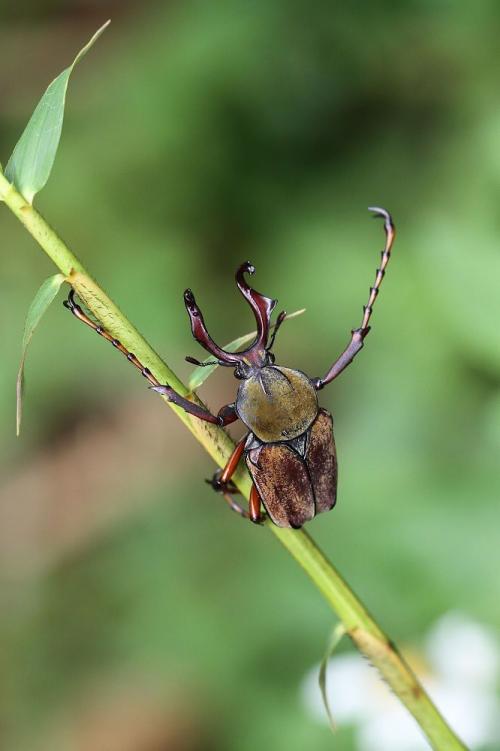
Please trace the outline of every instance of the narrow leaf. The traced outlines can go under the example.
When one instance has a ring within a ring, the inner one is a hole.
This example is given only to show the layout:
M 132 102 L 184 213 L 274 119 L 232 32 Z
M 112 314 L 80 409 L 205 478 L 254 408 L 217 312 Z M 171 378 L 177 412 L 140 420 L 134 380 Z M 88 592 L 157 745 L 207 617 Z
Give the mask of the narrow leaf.
M 90 48 L 111 22 L 107 21 L 80 51 L 71 65 L 62 72 L 49 86 L 43 95 L 32 115 L 11 156 L 5 170 L 5 175 L 16 187 L 31 205 L 34 195 L 44 187 L 51 173 L 60 140 L 63 120 L 66 94 L 69 78 L 74 67 Z
M 346 631 L 345 627 L 342 623 L 338 623 L 333 630 L 330 636 L 325 654 L 321 662 L 318 678 L 319 685 L 324 705 L 332 731 L 336 731 L 336 725 L 331 710 L 328 698 L 327 685 L 327 674 L 328 662 L 343 636 L 345 635 Z
M 194 391 L 202 385 L 205 380 L 209 377 L 218 366 L 217 363 L 213 365 L 204 365 L 196 367 L 191 374 L 188 381 L 188 387 L 190 392 Z M 237 338 L 222 348 L 229 352 L 235 352 L 245 345 L 251 342 L 256 336 L 257 332 L 253 331 Z M 304 308 L 287 315 L 284 320 L 292 319 L 304 313 L 306 309 Z M 214 357 L 210 357 L 203 361 L 205 363 L 211 362 Z M 273 331 L 275 324 L 271 328 Z
M 22 415 L 22 401 L 24 385 L 24 366 L 28 347 L 34 331 L 48 307 L 54 299 L 66 277 L 61 274 L 57 274 L 46 279 L 38 290 L 29 308 L 25 324 L 22 345 L 22 354 L 17 378 L 16 387 L 17 406 L 16 413 L 16 434 L 19 435 Z

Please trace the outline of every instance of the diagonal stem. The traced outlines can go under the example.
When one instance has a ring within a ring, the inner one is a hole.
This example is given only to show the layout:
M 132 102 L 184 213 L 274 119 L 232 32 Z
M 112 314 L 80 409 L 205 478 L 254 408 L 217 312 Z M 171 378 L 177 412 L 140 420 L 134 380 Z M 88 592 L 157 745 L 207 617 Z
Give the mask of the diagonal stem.
M 345 626 L 346 631 L 357 648 L 368 658 L 416 720 L 434 751 L 468 751 L 445 721 L 394 644 L 385 634 L 347 584 L 306 532 L 280 528 L 267 521 L 266 526 L 280 541 L 305 571 Z M 6 179 L 0 171 L 0 197 L 26 228 L 65 276 L 89 309 L 109 332 L 121 341 L 127 349 L 135 354 L 160 382 L 168 383 L 182 395 L 202 403 L 196 395 L 191 395 L 183 384 L 86 271 L 82 264 L 41 216 Z M 171 403 L 167 402 L 221 468 L 234 450 L 234 442 L 223 429 L 193 418 Z M 232 479 L 248 500 L 250 490 L 250 481 L 246 470 L 240 468 Z

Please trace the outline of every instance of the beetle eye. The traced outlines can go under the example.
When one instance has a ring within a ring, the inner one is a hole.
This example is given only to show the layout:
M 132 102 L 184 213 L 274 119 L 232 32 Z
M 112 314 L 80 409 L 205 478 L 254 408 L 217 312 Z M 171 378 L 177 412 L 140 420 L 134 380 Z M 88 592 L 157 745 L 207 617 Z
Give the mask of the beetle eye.
M 235 366 L 234 372 L 234 376 L 238 379 L 247 379 L 250 375 L 251 370 L 245 363 L 240 363 Z

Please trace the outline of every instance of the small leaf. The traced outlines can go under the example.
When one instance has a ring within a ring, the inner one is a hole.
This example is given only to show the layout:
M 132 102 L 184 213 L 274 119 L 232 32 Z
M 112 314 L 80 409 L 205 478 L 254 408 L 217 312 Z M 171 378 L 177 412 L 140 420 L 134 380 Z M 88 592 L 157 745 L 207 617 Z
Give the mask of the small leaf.
M 332 731 L 336 730 L 335 722 L 331 710 L 328 698 L 327 687 L 327 672 L 328 662 L 343 636 L 345 635 L 346 629 L 342 623 L 338 623 L 331 633 L 325 653 L 320 665 L 318 680 L 319 685 L 324 705 Z
M 17 406 L 16 413 L 16 433 L 19 437 L 22 413 L 22 400 L 24 384 L 24 366 L 28 347 L 34 331 L 41 319 L 43 315 L 57 294 L 65 278 L 61 273 L 50 277 L 44 281 L 38 290 L 29 308 L 26 319 L 22 345 L 22 354 L 17 378 L 16 387 Z
M 204 365 L 196 367 L 191 374 L 188 381 L 188 388 L 191 393 L 202 385 L 205 380 L 209 377 L 218 366 L 217 363 L 213 365 Z M 229 352 L 235 352 L 245 345 L 251 342 L 256 336 L 257 332 L 254 331 L 239 337 L 223 347 L 223 349 Z M 298 316 L 304 313 L 306 309 L 304 308 L 287 315 L 284 320 L 289 320 Z M 214 357 L 210 357 L 202 362 L 208 363 L 212 361 Z M 270 328 L 273 330 L 275 325 Z
M 32 204 L 34 195 L 44 187 L 50 175 L 58 148 L 62 127 L 66 94 L 69 77 L 74 67 L 90 48 L 111 22 L 107 21 L 80 51 L 71 65 L 62 72 L 49 86 L 43 95 L 32 115 L 11 156 L 5 170 L 5 175 L 9 181 L 13 183 L 28 202 Z

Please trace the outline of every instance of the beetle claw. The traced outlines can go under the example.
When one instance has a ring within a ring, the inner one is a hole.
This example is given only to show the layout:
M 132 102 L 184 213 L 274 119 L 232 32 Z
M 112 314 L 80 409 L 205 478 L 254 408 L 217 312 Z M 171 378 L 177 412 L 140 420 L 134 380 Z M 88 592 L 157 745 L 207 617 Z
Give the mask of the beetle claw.
M 382 218 L 384 221 L 385 230 L 391 242 L 394 236 L 394 232 L 395 232 L 393 220 L 391 215 L 388 211 L 383 208 L 374 206 L 367 209 L 373 213 L 375 218 Z
M 374 216 L 377 217 L 381 217 L 391 222 L 392 224 L 392 219 L 390 213 L 386 210 L 380 207 L 373 206 L 368 208 L 369 211 L 373 212 Z
M 224 482 L 219 478 L 221 478 L 222 470 L 218 469 L 210 479 L 206 478 L 205 482 L 210 485 L 215 492 L 222 494 L 226 493 L 233 494 L 240 492 L 233 482 Z
M 171 387 L 167 385 L 152 385 L 154 386 L 149 386 L 150 390 L 152 390 L 160 394 L 168 397 L 170 392 Z

